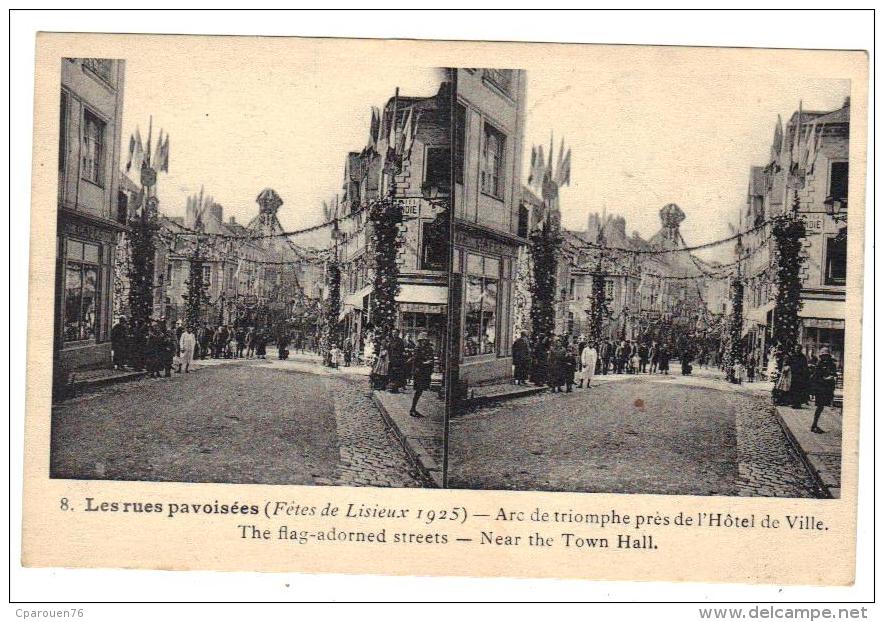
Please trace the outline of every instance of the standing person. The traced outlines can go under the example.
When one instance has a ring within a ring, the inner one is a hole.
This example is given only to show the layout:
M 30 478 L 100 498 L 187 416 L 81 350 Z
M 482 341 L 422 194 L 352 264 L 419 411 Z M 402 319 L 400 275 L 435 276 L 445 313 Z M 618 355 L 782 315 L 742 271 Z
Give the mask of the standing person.
M 669 374 L 669 367 L 670 355 L 668 347 L 666 344 L 661 344 L 659 351 L 659 361 L 658 366 L 661 373 L 667 375 Z
M 692 371 L 692 367 L 691 363 L 693 359 L 691 348 L 687 343 L 684 343 L 681 348 L 680 357 L 682 376 L 691 375 Z
M 182 324 L 179 320 L 176 324 L 173 336 L 170 336 L 173 340 L 174 361 L 177 361 L 177 373 L 181 373 L 182 365 L 180 358 L 181 353 L 180 346 L 180 338 L 184 331 Z
M 653 340 L 648 350 L 648 357 L 650 365 L 649 370 L 649 374 L 655 374 L 657 371 L 659 360 L 659 347 L 656 341 Z
M 547 369 L 548 355 L 546 339 L 544 335 L 537 336 L 535 345 L 532 351 L 532 355 L 531 382 L 536 385 L 543 385 L 547 383 Z
M 563 373 L 562 366 L 564 362 L 564 353 L 559 340 L 551 341 L 547 356 L 547 383 L 552 392 L 560 392 L 563 384 Z
M 512 346 L 512 352 L 514 371 L 514 383 L 517 385 L 524 385 L 528 378 L 531 365 L 531 348 L 526 331 L 522 331 L 519 336 L 514 342 Z
M 113 367 L 121 371 L 125 365 L 129 364 L 129 330 L 127 318 L 124 316 L 120 316 L 117 323 L 111 328 L 111 340 Z
M 181 335 L 179 341 L 179 357 L 185 373 L 189 373 L 189 366 L 194 357 L 194 353 L 197 343 L 196 338 L 189 324 L 187 325 Z
M 244 339 L 246 350 L 246 357 L 250 359 L 254 357 L 255 349 L 255 327 L 249 327 Z
M 641 367 L 641 360 L 638 345 L 634 343 L 632 345 L 631 369 L 631 373 L 638 374 Z
M 365 365 L 374 368 L 375 359 L 375 350 L 374 337 L 372 333 L 368 333 L 365 338 L 364 342 L 363 357 Z
M 353 349 L 352 342 L 350 335 L 344 339 L 342 350 L 343 352 L 343 362 L 345 367 L 350 367 L 352 360 Z
M 164 324 L 160 324 L 159 345 L 160 368 L 164 373 L 165 378 L 171 378 L 174 358 L 178 348 L 178 344 L 176 343 L 174 331 L 168 330 Z
M 562 363 L 563 367 L 564 381 L 566 388 L 566 392 L 572 392 L 575 379 L 575 375 L 577 366 L 577 358 L 574 351 L 574 346 L 569 346 L 568 341 L 566 336 L 562 345 L 564 353 Z
M 596 364 L 598 360 L 598 354 L 594 343 L 590 342 L 583 350 L 581 354 L 582 374 L 579 387 L 589 389 L 592 378 L 595 372 Z
M 372 368 L 372 372 L 370 378 L 373 388 L 380 390 L 385 389 L 387 385 L 389 376 L 389 360 L 387 346 L 381 342 L 378 354 Z
M 412 376 L 415 393 L 414 394 L 409 415 L 413 417 L 419 417 L 423 416 L 417 410 L 417 406 L 422 393 L 430 387 L 435 358 L 433 347 L 425 331 L 418 334 L 418 341 L 415 347 L 412 357 Z
M 775 382 L 777 378 L 778 362 L 779 354 L 776 347 L 772 346 L 769 351 L 766 372 L 768 381 Z
M 398 330 L 394 330 L 391 336 L 388 344 L 388 348 L 390 391 L 392 393 L 398 393 L 404 386 L 404 373 L 406 372 L 405 359 L 405 346 Z
M 820 434 L 825 433 L 818 424 L 824 407 L 832 406 L 837 378 L 837 366 L 827 347 L 820 348 L 819 359 L 815 368 L 812 382 L 816 406 L 811 427 L 812 432 Z
M 789 392 L 789 399 L 791 407 L 800 410 L 807 399 L 807 392 L 809 381 L 807 359 L 800 344 L 796 344 L 791 355 L 789 356 L 788 363 L 791 373 L 791 386 Z
M 151 379 L 159 377 L 160 361 L 160 353 L 161 345 L 158 325 L 152 322 L 149 326 L 146 338 L 144 350 L 144 358 L 145 366 Z
M 243 354 L 245 347 L 245 343 L 244 343 L 246 332 L 245 328 L 241 325 L 236 328 L 236 342 L 237 346 L 236 355 L 237 358 L 243 358 Z
M 755 380 L 757 363 L 754 355 L 750 355 L 747 362 L 746 369 L 747 381 L 750 383 L 754 383 Z
M 263 329 L 256 331 L 255 338 L 255 356 L 260 359 L 266 358 L 266 353 L 267 337 Z
M 642 342 L 639 346 L 638 350 L 639 360 L 639 370 L 641 374 L 647 373 L 648 364 L 649 358 L 649 350 L 648 346 L 646 342 Z
M 213 337 L 213 332 L 208 323 L 204 323 L 202 329 L 201 327 L 199 336 L 200 354 L 201 361 L 210 355 L 210 350 Z
M 146 357 L 147 343 L 149 332 L 149 327 L 145 325 L 141 320 L 136 320 L 132 329 L 130 345 L 130 359 L 134 370 L 141 371 L 147 369 L 147 361 Z
M 608 339 L 603 339 L 600 345 L 599 354 L 601 361 L 600 371 L 602 375 L 607 375 L 610 362 L 611 352 L 611 345 Z
M 622 341 L 616 348 L 614 354 L 614 373 L 619 374 L 623 373 L 626 359 L 628 355 L 625 341 Z

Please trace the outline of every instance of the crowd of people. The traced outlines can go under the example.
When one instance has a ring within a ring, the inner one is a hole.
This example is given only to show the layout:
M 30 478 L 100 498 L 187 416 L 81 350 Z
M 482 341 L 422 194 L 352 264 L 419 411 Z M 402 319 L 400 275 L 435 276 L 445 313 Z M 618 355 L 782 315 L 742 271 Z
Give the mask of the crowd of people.
M 833 405 L 838 370 L 837 365 L 828 348 L 824 347 L 820 349 L 819 356 L 807 357 L 801 344 L 796 344 L 791 352 L 787 352 L 775 345 L 771 349 L 769 356 L 770 377 L 774 381 L 773 396 L 775 403 L 797 409 L 801 409 L 813 399 L 815 410 L 811 425 L 811 431 L 820 434 L 826 432 L 819 427 L 819 420 L 824 408 Z
M 114 368 L 119 370 L 128 369 L 148 372 L 151 377 L 171 377 L 173 369 L 179 373 L 189 373 L 191 361 L 209 359 L 266 358 L 269 336 L 266 331 L 250 327 L 221 324 L 213 327 L 208 323 L 195 327 L 178 322 L 171 328 L 162 320 L 130 323 L 126 317 L 121 316 L 111 329 L 111 343 Z
M 570 392 L 575 385 L 581 388 L 588 388 L 593 376 L 597 374 L 669 374 L 672 354 L 668 345 L 652 340 L 639 341 L 626 339 L 618 341 L 603 339 L 596 343 L 583 336 L 573 338 L 567 335 L 555 336 L 542 335 L 532 340 L 524 330 L 513 344 L 512 350 L 515 384 L 523 384 L 548 385 L 555 392 L 561 391 Z M 688 348 L 680 353 L 683 374 L 690 374 L 693 355 Z
M 409 413 L 412 417 L 423 417 L 417 408 L 421 395 L 429 388 L 435 363 L 435 354 L 433 346 L 426 332 L 419 332 L 416 344 L 408 335 L 404 336 L 400 331 L 394 330 L 389 338 L 378 345 L 370 335 L 366 340 L 365 360 L 371 367 L 370 381 L 373 388 L 380 390 L 386 390 L 392 393 L 399 393 L 405 390 L 410 379 L 414 392 Z

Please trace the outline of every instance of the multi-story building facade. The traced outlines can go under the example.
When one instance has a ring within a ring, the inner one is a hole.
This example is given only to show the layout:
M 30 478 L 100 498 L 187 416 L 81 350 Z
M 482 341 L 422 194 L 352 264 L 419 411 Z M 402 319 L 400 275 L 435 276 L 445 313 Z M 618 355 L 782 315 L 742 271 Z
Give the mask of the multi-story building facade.
M 170 323 L 183 319 L 192 259 L 197 236 L 181 232 L 200 231 L 203 281 L 206 285 L 207 302 L 203 320 L 213 325 L 218 323 L 265 327 L 291 318 L 296 308 L 321 300 L 323 293 L 324 266 L 291 242 L 286 236 L 280 235 L 284 230 L 277 217 L 277 211 L 284 203 L 272 189 L 266 189 L 258 195 L 259 213 L 245 226 L 236 222 L 234 216 L 224 221 L 223 206 L 211 200 L 203 206 L 195 200 L 189 202 L 184 217 L 162 218 L 160 239 L 155 260 L 155 282 L 154 317 L 164 319 Z
M 457 89 L 453 123 L 455 144 L 454 197 L 455 204 L 454 261 L 451 284 L 457 289 L 452 298 L 459 323 L 459 379 L 465 383 L 475 385 L 509 377 L 512 373 L 511 345 L 513 340 L 513 286 L 519 249 L 526 244 L 524 218 L 520 232 L 520 205 L 522 197 L 522 161 L 526 98 L 526 74 L 523 70 L 503 69 L 457 69 Z
M 607 339 L 654 340 L 670 342 L 674 348 L 685 334 L 695 338 L 694 346 L 707 350 L 717 348 L 719 334 L 716 329 L 725 313 L 723 296 L 727 290 L 727 279 L 702 276 L 715 273 L 716 265 L 705 262 L 687 251 L 654 253 L 657 251 L 673 251 L 686 246 L 678 229 L 685 215 L 676 205 L 670 204 L 660 209 L 661 229 L 647 241 L 635 233 L 627 236 L 625 219 L 619 216 L 590 214 L 584 231 L 563 230 L 557 278 L 556 333 L 573 336 L 590 334 L 593 277 L 601 272 L 604 276 L 607 319 L 601 333 Z
M 769 353 L 771 331 L 774 320 L 774 298 L 776 293 L 772 267 L 774 244 L 770 237 L 770 226 L 750 231 L 760 223 L 794 208 L 796 193 L 798 200 L 798 212 L 805 220 L 808 235 L 804 242 L 805 261 L 801 275 L 802 289 L 801 327 L 799 340 L 808 356 L 818 355 L 820 348 L 828 346 L 839 367 L 843 368 L 844 349 L 848 182 L 850 103 L 848 98 L 842 107 L 833 111 L 795 111 L 783 129 L 776 132 L 773 140 L 771 163 L 751 168 L 746 210 L 742 219 L 741 230 L 748 232 L 743 241 L 745 260 L 744 332 L 749 350 L 759 361 L 764 361 Z M 812 161 L 800 161 L 809 136 L 814 145 Z M 798 162 L 799 172 L 789 184 L 789 162 Z
M 59 128 L 57 251 L 55 292 L 54 363 L 67 371 L 111 365 L 110 329 L 112 325 L 114 280 L 113 271 L 118 235 L 125 230 L 125 214 L 119 214 L 119 170 L 125 62 L 121 60 L 86 58 L 66 58 L 61 60 L 61 86 Z
M 398 312 L 397 327 L 414 342 L 420 332 L 426 332 L 438 353 L 444 350 L 448 296 L 448 230 L 446 214 L 450 205 L 451 151 L 450 82 L 445 81 L 435 95 L 427 97 L 410 97 L 397 95 L 389 99 L 379 114 L 376 127 L 372 128 L 369 143 L 362 151 L 349 153 L 345 160 L 342 199 L 338 208 L 338 216 L 354 215 L 342 221 L 335 249 L 341 265 L 341 319 L 344 331 L 356 348 L 362 349 L 366 334 L 371 328 L 371 300 L 374 278 L 370 248 L 371 226 L 364 208 L 393 190 L 395 198 L 403 207 L 399 261 L 399 293 L 396 298 Z M 383 166 L 386 155 L 390 149 L 390 127 L 407 132 L 410 117 L 413 139 L 396 174 Z

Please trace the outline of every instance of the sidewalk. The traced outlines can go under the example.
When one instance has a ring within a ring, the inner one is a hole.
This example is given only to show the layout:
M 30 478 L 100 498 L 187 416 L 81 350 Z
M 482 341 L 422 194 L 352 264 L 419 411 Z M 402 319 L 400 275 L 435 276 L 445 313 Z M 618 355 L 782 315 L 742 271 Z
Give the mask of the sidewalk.
M 777 416 L 786 436 L 825 495 L 831 498 L 840 498 L 842 445 L 842 411 L 838 408 L 825 408 L 818 424 L 826 433 L 818 434 L 809 431 L 815 408 L 812 404 L 799 410 L 784 406 L 776 406 Z
M 100 369 L 76 371 L 71 373 L 70 382 L 70 387 L 74 395 L 83 391 L 119 382 L 124 382 L 141 378 L 147 375 L 147 371 L 120 370 L 105 368 Z
M 445 422 L 445 399 L 439 399 L 435 389 L 423 392 L 417 409 L 424 417 L 410 417 L 409 412 L 414 393 L 412 389 L 396 394 L 385 391 L 374 390 L 372 394 L 373 400 L 409 457 L 428 481 L 438 487 L 442 487 L 443 447 L 443 438 Z

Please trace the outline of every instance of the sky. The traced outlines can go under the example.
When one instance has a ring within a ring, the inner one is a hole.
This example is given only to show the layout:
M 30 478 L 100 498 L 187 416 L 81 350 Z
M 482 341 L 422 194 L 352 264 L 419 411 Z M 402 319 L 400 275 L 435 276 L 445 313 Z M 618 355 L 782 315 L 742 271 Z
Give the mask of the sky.
M 554 65 L 544 71 L 528 71 L 525 151 L 523 169 L 527 174 L 532 144 L 542 145 L 547 153 L 552 131 L 557 157 L 561 137 L 572 150 L 571 185 L 560 190 L 562 221 L 568 228 L 585 229 L 588 213 L 605 211 L 625 217 L 627 234 L 638 231 L 646 240 L 660 229 L 659 209 L 668 203 L 677 203 L 687 215 L 680 229 L 688 245 L 698 244 L 731 236 L 727 223 L 738 224 L 738 209 L 744 208 L 750 166 L 767 164 L 778 113 L 785 122 L 803 99 L 803 110 L 832 110 L 840 108 L 851 88 L 847 80 L 802 79 L 773 69 L 749 81 L 718 74 L 713 66 L 706 72 L 671 74 L 666 66 L 631 66 L 620 64 L 582 70 Z
M 152 115 L 154 145 L 161 127 L 170 137 L 170 172 L 160 174 L 158 185 L 161 212 L 170 216 L 183 216 L 187 197 L 205 187 L 205 193 L 223 206 L 225 222 L 232 216 L 243 225 L 259 213 L 255 199 L 264 187 L 272 187 L 284 201 L 278 216 L 288 231 L 322 222 L 322 203 L 341 191 L 346 153 L 363 149 L 367 141 L 372 105 L 381 107 L 399 85 L 401 95 L 418 96 L 435 95 L 444 76 L 437 69 L 378 64 L 313 60 L 309 62 L 281 59 L 270 65 L 231 64 L 229 57 L 221 61 L 210 56 L 183 59 L 173 55 L 137 56 L 127 58 L 124 100 L 121 167 L 125 167 L 130 135 L 138 128 L 146 141 L 149 119 Z

